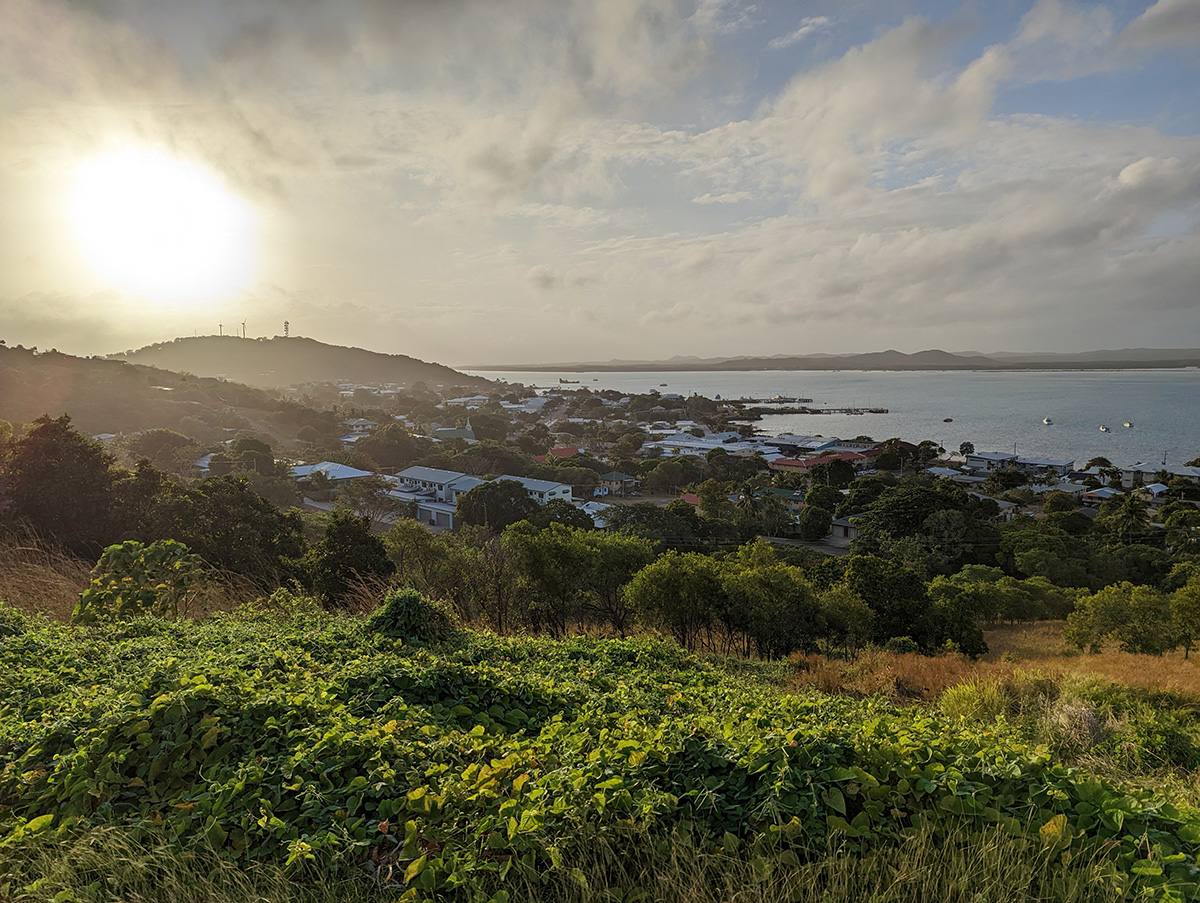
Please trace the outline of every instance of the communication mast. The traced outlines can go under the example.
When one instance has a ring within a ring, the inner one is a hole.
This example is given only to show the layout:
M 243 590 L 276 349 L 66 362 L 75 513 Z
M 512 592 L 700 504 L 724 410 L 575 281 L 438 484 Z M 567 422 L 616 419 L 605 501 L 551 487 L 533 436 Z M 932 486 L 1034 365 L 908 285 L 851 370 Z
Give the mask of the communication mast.
M 289 329 L 290 325 L 289 321 L 285 320 L 284 325 L 284 332 L 285 338 L 289 337 Z

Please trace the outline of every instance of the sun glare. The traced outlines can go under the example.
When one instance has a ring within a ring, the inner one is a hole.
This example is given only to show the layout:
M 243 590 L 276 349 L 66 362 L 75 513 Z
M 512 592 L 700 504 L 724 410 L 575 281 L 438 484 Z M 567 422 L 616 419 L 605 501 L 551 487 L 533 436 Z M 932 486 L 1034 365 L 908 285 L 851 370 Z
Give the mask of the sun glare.
M 250 206 L 230 192 L 215 175 L 195 165 L 149 150 L 129 148 L 97 156 L 79 166 L 70 198 L 69 214 L 81 251 L 98 276 L 114 288 L 158 302 L 182 304 L 216 300 L 236 292 L 250 280 L 254 270 L 256 219 Z

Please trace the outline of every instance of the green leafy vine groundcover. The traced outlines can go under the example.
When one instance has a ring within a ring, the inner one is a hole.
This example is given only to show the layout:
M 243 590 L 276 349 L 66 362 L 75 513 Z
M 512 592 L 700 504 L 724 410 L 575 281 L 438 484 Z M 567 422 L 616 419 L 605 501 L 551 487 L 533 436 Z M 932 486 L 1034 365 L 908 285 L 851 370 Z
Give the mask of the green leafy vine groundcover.
M 118 825 L 151 843 L 216 850 L 232 860 L 285 862 L 294 872 L 350 867 L 396 884 L 402 899 L 499 900 L 507 877 L 566 873 L 592 837 L 677 830 L 741 855 L 794 862 L 833 848 L 882 848 L 917 830 L 996 826 L 1033 840 L 1053 856 L 1104 855 L 1112 864 L 1114 883 L 1171 900 L 1197 895 L 1200 817 L 1061 766 L 999 722 L 989 729 L 875 701 L 780 693 L 742 666 L 737 674 L 689 656 L 673 645 L 642 640 L 508 639 L 481 632 L 458 631 L 441 645 L 410 644 L 351 618 L 317 616 L 288 620 L 260 613 L 242 613 L 195 622 L 133 621 L 82 628 L 32 620 L 0 635 L 0 860 L 23 845 L 100 825 Z

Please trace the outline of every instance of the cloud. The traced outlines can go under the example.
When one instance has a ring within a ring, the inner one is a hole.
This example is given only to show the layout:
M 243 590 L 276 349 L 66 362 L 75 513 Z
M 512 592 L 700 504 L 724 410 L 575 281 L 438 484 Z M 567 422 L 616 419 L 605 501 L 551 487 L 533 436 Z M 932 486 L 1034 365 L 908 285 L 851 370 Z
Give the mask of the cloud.
M 825 30 L 831 26 L 832 20 L 825 16 L 817 16 L 802 19 L 799 26 L 793 31 L 785 35 L 777 37 L 768 42 L 768 49 L 779 50 L 791 47 L 801 42 L 815 32 Z
M 1140 16 L 1131 22 L 1120 35 L 1120 43 L 1139 49 L 1200 44 L 1200 5 L 1192 0 L 1158 0 Z

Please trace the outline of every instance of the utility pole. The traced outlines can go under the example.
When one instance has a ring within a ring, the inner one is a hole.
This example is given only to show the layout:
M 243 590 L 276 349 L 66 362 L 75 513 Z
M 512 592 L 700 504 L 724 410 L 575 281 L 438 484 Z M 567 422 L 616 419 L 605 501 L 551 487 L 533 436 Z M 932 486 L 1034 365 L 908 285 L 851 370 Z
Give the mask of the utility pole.
M 223 336 L 223 323 L 219 323 L 219 335 Z

